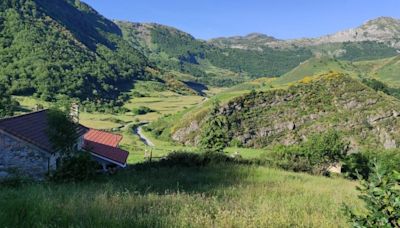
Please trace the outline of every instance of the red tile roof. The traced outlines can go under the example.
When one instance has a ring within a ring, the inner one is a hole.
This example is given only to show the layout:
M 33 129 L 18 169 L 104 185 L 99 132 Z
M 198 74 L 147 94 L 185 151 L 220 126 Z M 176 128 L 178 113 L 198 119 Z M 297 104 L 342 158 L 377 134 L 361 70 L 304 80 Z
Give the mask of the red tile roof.
M 92 129 L 91 129 L 84 135 L 84 139 L 93 142 L 95 142 L 110 146 L 115 147 L 117 147 L 123 137 L 121 135 L 113 134 L 108 132 Z
M 0 129 L 16 137 L 29 143 L 34 145 L 39 148 L 50 153 L 54 152 L 53 146 L 51 142 L 47 133 L 48 125 L 48 110 L 42 110 L 40 111 L 34 112 L 23 115 L 2 119 L 0 121 Z M 83 135 L 88 129 L 81 125 L 78 125 L 77 132 L 79 136 Z
M 84 148 L 90 151 L 95 154 L 113 161 L 120 164 L 124 166 L 126 164 L 129 153 L 117 147 L 119 143 L 122 139 L 122 136 L 106 132 L 93 129 L 90 129 L 84 136 Z

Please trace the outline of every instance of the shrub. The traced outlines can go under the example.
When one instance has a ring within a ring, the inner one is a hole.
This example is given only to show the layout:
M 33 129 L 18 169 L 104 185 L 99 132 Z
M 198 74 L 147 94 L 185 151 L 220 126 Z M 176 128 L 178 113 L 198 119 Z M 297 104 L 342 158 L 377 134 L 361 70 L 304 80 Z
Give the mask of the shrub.
M 331 130 L 324 134 L 319 134 L 311 135 L 307 141 L 302 143 L 299 145 L 285 146 L 281 146 L 274 148 L 274 152 L 270 155 L 273 159 L 269 161 L 275 166 L 288 170 L 299 172 L 307 172 L 315 174 L 326 174 L 330 166 L 341 161 L 345 156 L 348 150 L 349 143 L 343 140 L 341 135 L 337 131 Z
M 400 155 L 399 150 L 382 150 L 380 151 L 367 151 L 362 153 L 352 154 L 347 156 L 344 160 L 343 167 L 343 171 L 348 178 L 356 179 L 360 175 L 365 179 L 367 179 L 371 172 L 371 164 L 375 161 L 380 164 L 381 168 L 389 172 L 396 171 L 400 172 Z
M 349 206 L 345 206 L 345 211 L 350 221 L 354 227 L 400 227 L 400 191 L 399 187 L 400 181 L 400 173 L 395 171 L 391 173 L 377 165 L 375 165 L 372 174 L 368 180 L 361 180 L 361 186 L 356 188 L 361 192 L 360 198 L 365 202 L 367 212 L 364 214 L 358 214 L 352 211 Z
M 371 172 L 370 163 L 370 158 L 368 155 L 361 153 L 353 153 L 355 154 L 348 155 L 344 160 L 342 168 L 342 172 L 344 173 L 346 177 L 353 179 L 356 179 L 360 174 L 362 178 L 368 178 Z
M 389 94 L 389 90 L 388 86 L 384 83 L 378 80 L 371 78 L 366 78 L 362 80 L 363 83 L 369 87 L 375 90 L 376 91 L 381 91 L 387 94 Z
M 274 148 L 274 152 L 273 152 L 269 155 L 271 158 L 268 163 L 273 166 L 287 170 L 288 170 L 296 172 L 312 172 L 313 168 L 310 162 L 306 156 L 305 155 L 302 148 L 299 146 L 281 146 Z
M 51 178 L 53 180 L 57 182 L 80 181 L 89 180 L 95 176 L 97 167 L 98 167 L 98 163 L 92 160 L 91 156 L 85 152 L 81 152 L 80 154 L 75 156 L 63 158 L 60 165 L 55 172 Z
M 191 167 L 199 167 L 206 166 L 212 164 L 230 163 L 239 164 L 251 164 L 252 162 L 244 159 L 231 157 L 224 153 L 208 152 L 203 153 L 181 152 L 174 152 L 167 155 L 167 157 L 156 162 L 148 162 L 135 165 L 133 168 L 138 169 L 150 167 L 156 167 L 160 166 L 162 167 L 167 166 L 172 167 L 176 166 Z
M 133 114 L 138 115 L 143 115 L 149 113 L 154 112 L 156 112 L 148 107 L 142 106 L 141 106 L 135 109 L 132 110 Z

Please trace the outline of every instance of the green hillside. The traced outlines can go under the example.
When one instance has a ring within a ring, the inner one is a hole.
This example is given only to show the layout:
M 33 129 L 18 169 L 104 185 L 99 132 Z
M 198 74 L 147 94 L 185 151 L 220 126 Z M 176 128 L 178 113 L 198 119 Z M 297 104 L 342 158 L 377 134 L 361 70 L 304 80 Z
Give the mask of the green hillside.
M 258 77 L 280 75 L 290 70 L 301 62 L 306 60 L 312 56 L 312 52 L 309 49 L 301 48 L 279 49 L 267 48 L 260 50 L 243 50 L 232 48 L 221 48 L 201 40 L 196 39 L 191 35 L 171 27 L 155 24 L 144 24 L 124 22 L 117 22 L 124 34 L 124 38 L 134 46 L 141 48 L 154 63 L 158 67 L 172 71 L 176 71 L 194 76 L 198 81 L 213 85 L 222 86 L 228 86 L 242 82 L 249 79 Z
M 344 61 L 339 61 L 341 60 L 325 57 L 320 58 L 312 58 L 302 63 L 298 66 L 292 70 L 278 78 L 278 79 L 274 81 L 274 84 L 281 84 L 294 83 L 306 77 L 317 75 L 331 71 L 339 72 L 348 74 L 354 77 L 360 76 L 364 73 L 350 62 Z
M 342 132 L 351 140 L 353 148 L 392 148 L 397 146 L 400 139 L 400 133 L 397 127 L 400 123 L 399 115 L 400 103 L 397 99 L 380 92 L 376 92 L 358 81 L 342 74 L 332 73 L 325 75 L 305 79 L 287 89 L 275 89 L 242 95 L 238 93 L 236 98 L 230 98 L 229 102 L 223 104 L 219 113 L 227 118 L 226 134 L 229 136 L 229 140 L 237 142 L 245 147 L 253 147 L 258 148 L 278 144 L 293 144 L 301 141 L 310 134 L 333 128 Z M 196 144 L 208 109 L 198 109 L 186 114 L 187 118 L 181 118 L 179 123 L 175 123 L 170 127 L 166 127 L 161 135 L 169 135 L 173 140 L 187 144 Z
M 359 68 L 367 72 L 369 72 L 370 76 L 396 87 L 400 86 L 400 56 L 395 57 L 383 59 L 376 61 L 364 61 L 356 62 L 355 65 Z
M 312 58 L 302 63 L 295 68 L 274 81 L 275 85 L 287 84 L 288 83 L 293 83 L 309 76 L 330 72 L 331 71 L 344 73 L 356 78 L 374 78 L 383 82 L 388 83 L 392 86 L 398 87 L 400 84 L 400 63 L 400 56 L 393 57 L 366 61 L 353 62 L 341 60 L 334 58 L 323 57 L 317 58 Z
M 214 66 L 209 60 L 205 58 L 205 54 L 213 49 L 203 41 L 198 40 L 186 33 L 171 27 L 155 24 L 144 24 L 116 21 L 122 31 L 124 39 L 129 42 L 132 46 L 136 47 L 141 50 L 148 58 L 154 66 L 161 70 L 162 74 L 168 74 L 173 76 L 178 79 L 186 81 L 195 81 L 216 86 L 230 86 L 244 81 L 248 78 L 246 74 L 241 74 L 225 69 Z
M 136 79 L 146 77 L 145 69 L 148 64 L 146 58 L 137 50 L 124 41 L 120 29 L 112 22 L 103 17 L 87 5 L 79 1 L 65 0 L 46 1 L 42 0 L 5 0 L 0 2 L 0 82 L 12 93 L 16 95 L 34 95 L 45 100 L 54 100 L 57 95 L 65 95 L 82 99 L 99 100 L 114 100 Z

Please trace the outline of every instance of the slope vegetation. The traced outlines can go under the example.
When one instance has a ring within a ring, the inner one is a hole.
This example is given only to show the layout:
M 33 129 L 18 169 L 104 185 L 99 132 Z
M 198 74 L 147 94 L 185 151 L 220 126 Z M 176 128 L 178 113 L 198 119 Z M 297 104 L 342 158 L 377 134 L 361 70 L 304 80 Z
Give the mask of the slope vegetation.
M 113 100 L 117 98 L 121 91 L 135 79 L 144 77 L 147 60 L 140 52 L 123 40 L 121 31 L 114 23 L 104 18 L 87 5 L 79 1 L 65 0 L 46 1 L 42 0 L 5 0 L 0 2 L 0 83 L 5 85 L 13 94 L 29 95 L 33 94 L 46 100 L 51 100 L 60 94 L 83 99 L 100 100 Z
M 255 92 L 232 99 L 220 108 L 220 114 L 226 117 L 227 124 L 225 130 L 231 141 L 246 147 L 253 147 L 258 148 L 278 144 L 294 144 L 307 138 L 308 134 L 321 132 L 334 128 L 344 133 L 350 139 L 353 148 L 360 148 L 366 146 L 370 148 L 396 148 L 400 139 L 400 133 L 399 129 L 400 121 L 399 116 L 400 102 L 395 98 L 373 90 L 356 80 L 338 73 L 331 73 L 312 78 L 305 78 L 297 84 L 286 89 L 278 89 L 262 92 Z M 197 116 L 193 113 L 186 123 L 171 128 L 171 135 L 173 139 L 182 143 L 191 144 L 198 143 L 201 129 L 207 114 L 203 112 Z

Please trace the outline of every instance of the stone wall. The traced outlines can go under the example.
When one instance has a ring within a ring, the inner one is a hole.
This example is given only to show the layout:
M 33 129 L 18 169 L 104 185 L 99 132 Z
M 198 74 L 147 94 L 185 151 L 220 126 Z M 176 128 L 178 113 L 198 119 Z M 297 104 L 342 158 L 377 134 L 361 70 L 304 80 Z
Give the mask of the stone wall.
M 52 169 L 56 169 L 56 158 L 45 152 L 29 144 L 19 140 L 0 131 L 0 171 L 5 177 L 5 173 L 9 173 L 16 172 L 22 175 L 28 176 L 35 179 L 40 179 L 44 177 L 48 172 L 48 168 Z

